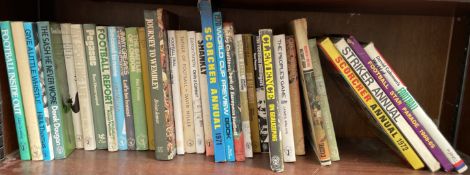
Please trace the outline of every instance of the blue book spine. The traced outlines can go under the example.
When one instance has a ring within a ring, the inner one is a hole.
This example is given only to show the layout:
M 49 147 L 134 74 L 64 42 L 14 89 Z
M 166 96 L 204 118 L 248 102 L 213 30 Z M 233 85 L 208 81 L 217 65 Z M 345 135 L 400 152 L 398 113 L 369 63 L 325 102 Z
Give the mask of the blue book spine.
M 222 122 L 220 110 L 220 99 L 221 97 L 218 74 L 218 65 L 217 58 L 215 52 L 215 43 L 214 38 L 212 16 L 212 12 L 210 0 L 200 0 L 198 4 L 200 12 L 201 19 L 202 33 L 204 41 L 205 62 L 207 69 L 207 76 L 208 88 L 210 112 L 212 129 L 212 135 L 214 143 L 214 156 L 215 162 L 225 162 L 227 159 L 225 148 L 224 125 Z
M 44 78 L 42 74 L 43 70 L 40 57 L 38 56 L 39 52 L 39 42 L 37 39 L 37 26 L 30 22 L 25 22 L 24 26 L 27 48 L 33 88 L 35 102 L 38 121 L 42 151 L 44 160 L 54 160 L 52 144 L 52 139 L 50 131 L 50 125 L 48 125 L 49 113 L 45 102 L 46 100 Z
M 19 81 L 15 50 L 13 40 L 11 27 L 11 23 L 9 21 L 5 21 L 0 23 L 1 38 L 3 46 L 6 65 L 6 71 L 8 75 L 12 107 L 14 115 L 15 125 L 17 136 L 18 143 L 19 147 L 20 157 L 21 160 L 31 160 L 31 155 L 29 146 L 29 142 L 27 134 L 26 123 L 20 85 Z
M 108 27 L 108 39 L 110 58 L 111 65 L 112 85 L 113 92 L 114 108 L 116 123 L 116 128 L 118 139 L 118 150 L 128 150 L 125 122 L 124 103 L 123 90 L 121 76 L 119 56 L 118 41 L 118 36 L 117 32 L 116 27 Z
M 222 24 L 222 16 L 221 12 L 214 12 L 213 17 L 215 33 L 216 42 L 215 43 L 215 55 L 216 55 L 219 67 L 218 68 L 218 74 L 220 89 L 219 102 L 222 110 L 221 113 L 222 123 L 224 126 L 224 131 L 223 135 L 225 140 L 225 146 L 226 150 L 227 161 L 235 161 L 234 145 L 233 136 L 232 122 L 231 113 L 229 93 L 229 89 L 227 67 L 225 53 L 224 34 Z

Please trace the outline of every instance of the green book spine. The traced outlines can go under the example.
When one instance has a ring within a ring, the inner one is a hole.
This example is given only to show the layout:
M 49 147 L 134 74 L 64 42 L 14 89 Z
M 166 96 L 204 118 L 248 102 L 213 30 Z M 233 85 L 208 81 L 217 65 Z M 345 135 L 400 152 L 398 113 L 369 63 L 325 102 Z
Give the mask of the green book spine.
M 141 57 L 139 48 L 139 44 L 137 28 L 133 27 L 125 28 L 127 45 L 129 63 L 130 85 L 131 92 L 134 123 L 135 136 L 136 142 L 136 150 L 147 150 L 148 148 L 147 125 L 145 113 L 145 107 L 143 90 L 142 75 L 142 70 L 140 58 Z
M 95 132 L 96 146 L 97 149 L 107 149 L 107 138 L 106 123 L 104 111 L 104 104 L 103 100 L 101 75 L 100 64 L 98 57 L 98 47 L 96 33 L 96 26 L 93 24 L 84 24 L 83 27 L 86 52 L 86 56 L 88 73 L 88 78 L 89 82 L 91 99 L 93 115 L 93 119 Z
M 8 20 L 0 23 L 1 34 L 3 46 L 7 72 L 9 81 L 10 91 L 11 98 L 15 122 L 15 126 L 17 135 L 18 142 L 20 155 L 21 160 L 31 160 L 31 156 L 26 126 L 26 122 L 24 114 L 24 110 L 19 80 L 16 60 L 16 56 L 14 48 L 13 38 L 11 28 L 11 24 Z

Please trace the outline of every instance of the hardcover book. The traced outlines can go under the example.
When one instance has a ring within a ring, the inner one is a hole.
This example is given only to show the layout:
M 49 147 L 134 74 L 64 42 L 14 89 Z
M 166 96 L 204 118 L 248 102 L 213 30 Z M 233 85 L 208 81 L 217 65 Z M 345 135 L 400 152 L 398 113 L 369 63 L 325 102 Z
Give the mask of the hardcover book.
M 74 62 L 73 53 L 73 48 L 71 34 L 71 23 L 62 23 L 60 25 L 62 33 L 63 48 L 65 60 L 65 65 L 67 72 L 67 79 L 71 101 L 72 106 L 72 110 L 73 124 L 75 136 L 76 148 L 83 149 L 83 136 L 82 131 L 81 120 L 79 100 L 76 82 L 76 78 Z
M 256 76 L 255 82 L 256 90 L 257 103 L 258 115 L 259 126 L 260 146 L 261 152 L 269 152 L 269 138 L 267 117 L 266 108 L 266 96 L 265 92 L 264 73 L 261 46 L 261 44 L 259 36 L 256 36 L 255 43 L 256 41 L 256 51 L 254 57 L 255 61 L 254 62 L 254 69 Z
M 88 75 L 89 86 L 90 92 L 93 122 L 95 135 L 96 145 L 96 149 L 108 149 L 107 138 L 106 123 L 104 107 L 103 94 L 103 89 L 101 77 L 100 60 L 97 58 L 99 57 L 96 27 L 94 24 L 83 24 L 83 30 L 85 46 Z

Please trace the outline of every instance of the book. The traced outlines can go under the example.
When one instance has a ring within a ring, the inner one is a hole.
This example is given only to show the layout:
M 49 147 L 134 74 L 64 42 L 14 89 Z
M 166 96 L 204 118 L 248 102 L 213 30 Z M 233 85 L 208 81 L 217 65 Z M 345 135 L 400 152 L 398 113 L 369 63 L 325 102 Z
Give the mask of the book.
M 145 112 L 147 128 L 148 145 L 148 149 L 151 150 L 155 150 L 154 132 L 153 121 L 152 107 L 151 102 L 152 100 L 150 90 L 151 86 L 150 85 L 150 78 L 149 80 L 150 74 L 148 68 L 148 59 L 147 52 L 146 35 L 145 28 L 143 27 L 139 27 L 138 29 L 138 33 L 140 52 L 140 58 L 142 70 L 142 75 L 143 89 L 145 108 Z
M 273 47 L 273 37 L 271 29 L 259 29 L 259 35 L 261 44 L 260 44 L 262 52 L 263 65 L 265 81 L 266 107 L 267 118 L 269 125 L 268 129 L 269 133 L 269 146 L 270 164 L 271 170 L 276 172 L 280 172 L 284 171 L 283 154 L 283 144 L 280 125 L 281 125 L 280 116 L 278 113 L 278 99 L 279 97 L 277 93 L 277 80 L 278 82 L 277 76 L 275 72 L 278 68 L 273 57 L 275 55 Z
M 280 132 L 282 136 L 282 146 L 284 162 L 295 162 L 296 160 L 295 148 L 293 131 L 292 114 L 290 98 L 289 82 L 287 61 L 286 44 L 285 37 L 284 33 L 279 35 L 273 35 L 273 50 L 274 56 L 273 60 L 276 68 L 274 72 L 276 74 L 277 88 L 276 94 L 277 102 L 277 115 L 281 123 L 280 126 Z
M 390 98 L 386 94 L 383 89 L 378 82 L 382 80 L 380 80 L 378 76 L 371 75 L 372 67 L 364 65 L 360 60 L 366 61 L 370 61 L 370 58 L 365 58 L 364 56 L 365 52 L 360 44 L 351 36 L 347 41 L 343 38 L 334 43 L 336 47 L 343 57 L 349 64 L 364 83 L 378 103 L 380 104 L 391 120 L 401 132 L 408 141 L 410 145 L 421 158 L 423 162 L 427 165 L 432 172 L 436 171 L 440 169 L 439 163 L 433 156 L 423 143 L 418 136 L 408 124 L 405 119 L 400 113 L 398 109 L 394 106 Z
M 198 8 L 200 12 L 201 20 L 202 35 L 204 47 L 204 52 L 207 75 L 207 80 L 208 86 L 207 91 L 209 98 L 209 104 L 211 123 L 212 135 L 214 146 L 214 158 L 215 162 L 225 162 L 227 159 L 225 148 L 225 144 L 226 144 L 224 135 L 225 127 L 222 116 L 220 112 L 221 102 L 222 97 L 220 84 L 218 62 L 217 54 L 216 45 L 213 21 L 213 16 L 211 4 L 210 0 L 198 0 Z
M 419 169 L 424 167 L 424 164 L 411 147 L 406 139 L 404 138 L 402 133 L 398 130 L 396 126 L 382 108 L 372 96 L 366 86 L 360 80 L 349 65 L 343 58 L 333 44 L 333 42 L 328 38 L 319 41 L 319 46 L 325 54 L 327 58 L 335 67 L 340 72 L 342 76 L 348 84 L 355 92 L 360 98 L 362 102 L 367 108 L 367 109 L 373 116 L 380 125 L 389 138 L 393 141 L 394 144 L 411 166 L 415 169 Z
M 25 119 L 26 117 L 26 125 L 28 136 L 29 144 L 31 155 L 32 160 L 43 160 L 43 156 L 42 149 L 40 133 L 39 128 L 34 96 L 32 79 L 27 49 L 25 32 L 23 22 L 11 22 L 11 27 L 15 50 L 18 69 L 18 73 L 19 81 L 21 88 L 21 92 L 23 100 Z
M 19 79 L 18 72 L 17 63 L 12 32 L 11 25 L 11 21 L 4 21 L 0 23 L 0 28 L 2 39 L 3 52 L 4 54 L 6 68 L 6 72 L 8 76 L 8 81 L 12 107 L 13 113 L 15 120 L 15 126 L 18 144 L 19 151 L 21 160 L 31 160 L 31 156 L 26 126 L 26 121 L 24 113 L 24 108 Z
M 301 83 L 304 98 L 303 98 L 306 109 L 305 110 L 307 114 L 306 117 L 307 119 L 309 132 L 311 140 L 310 142 L 312 146 L 321 165 L 330 165 L 331 163 L 329 145 L 326 134 L 325 127 L 325 120 L 321 112 L 321 104 L 319 100 L 319 93 L 317 85 L 314 78 L 314 74 L 313 65 L 311 57 L 311 53 L 309 49 L 307 35 L 307 23 L 305 18 L 301 18 L 292 21 L 290 25 L 295 37 L 297 49 L 298 60 L 299 64 L 299 68 L 302 72 L 300 73 Z
M 167 27 L 172 27 L 171 24 L 175 18 L 171 19 L 170 18 L 172 14 L 159 8 L 156 15 L 157 19 L 156 24 L 157 24 L 157 28 L 156 36 L 158 39 L 157 43 L 159 43 L 159 57 L 157 58 L 157 70 L 159 70 L 159 78 L 161 81 L 159 86 L 162 90 L 162 96 L 163 98 L 160 102 L 161 109 L 161 113 L 165 117 L 158 117 L 159 121 L 155 121 L 156 125 L 155 129 L 156 145 L 156 149 L 157 159 L 161 159 L 158 157 L 163 157 L 162 160 L 168 160 L 173 158 L 176 154 L 176 148 L 174 120 L 174 109 L 172 103 L 172 95 L 170 75 L 170 71 L 167 35 Z M 158 66 L 158 63 L 162 64 Z
M 239 84 L 238 88 L 240 92 L 240 110 L 242 130 L 244 138 L 244 149 L 245 157 L 253 157 L 253 153 L 251 139 L 250 120 L 248 103 L 247 92 L 247 84 L 246 73 L 245 58 L 243 44 L 243 38 L 241 34 L 235 34 L 234 37 L 234 42 L 236 61 L 236 66 L 238 69 L 238 80 Z
M 249 34 L 242 34 L 243 50 L 245 68 L 246 82 L 246 87 L 248 103 L 249 119 L 250 127 L 251 143 L 252 151 L 256 153 L 261 152 L 260 145 L 259 125 L 258 118 L 258 111 L 256 94 L 255 79 L 254 51 L 253 48 L 253 35 Z
M 233 133 L 233 137 L 235 149 L 235 156 L 237 161 L 245 161 L 244 137 L 242 129 L 242 124 L 240 100 L 240 94 L 239 83 L 237 62 L 235 46 L 234 41 L 234 34 L 233 23 L 225 22 L 223 24 L 225 47 L 227 70 L 228 77 L 229 93 L 231 113 Z
M 220 99 L 219 104 L 222 108 L 221 114 L 222 120 L 224 127 L 225 132 L 223 134 L 224 139 L 225 143 L 225 148 L 227 161 L 235 161 L 233 130 L 231 114 L 230 98 L 229 91 L 229 84 L 225 52 L 224 35 L 222 20 L 222 16 L 221 12 L 213 12 L 213 24 L 215 40 L 215 55 L 218 62 L 218 74 L 220 90 Z
M 37 24 L 39 33 L 38 34 L 40 42 L 42 63 L 45 69 L 44 76 L 46 83 L 47 102 L 50 116 L 54 153 L 54 159 L 64 159 L 70 155 L 76 147 L 75 143 L 75 138 L 72 115 L 72 106 L 69 92 L 65 62 L 60 24 L 56 23 L 52 23 L 45 21 L 37 22 Z
M 71 24 L 71 34 L 73 49 L 73 54 L 74 64 L 76 76 L 76 82 L 78 94 L 80 101 L 80 111 L 82 131 L 83 138 L 84 150 L 96 150 L 96 142 L 94 125 L 93 116 L 92 105 L 90 97 L 90 88 L 88 76 L 87 64 L 84 39 L 83 34 L 83 28 L 81 24 Z
M 295 38 L 292 35 L 286 36 L 286 50 L 288 70 L 289 82 L 289 89 L 291 106 L 292 114 L 292 120 L 293 130 L 294 137 L 295 155 L 305 155 L 304 131 L 303 128 L 302 117 L 303 115 L 301 107 L 301 97 L 299 85 L 299 75 L 296 49 L 295 42 Z
M 110 58 L 108 50 L 108 34 L 106 26 L 96 26 L 96 33 L 98 49 L 98 56 L 100 64 L 101 74 L 102 92 L 104 108 L 106 125 L 107 141 L 108 151 L 118 151 L 118 139 L 116 127 L 116 121 L 114 109 L 113 88 L 112 84 L 111 67 Z
M 181 96 L 178 65 L 178 61 L 177 56 L 178 54 L 176 48 L 176 38 L 174 30 L 168 30 L 167 34 L 168 36 L 168 44 L 170 63 L 170 67 L 171 73 L 170 71 L 171 78 L 173 106 L 175 110 L 174 111 L 175 133 L 177 152 L 177 154 L 184 154 L 185 150 L 183 124 L 182 112 L 181 107 Z
M 124 27 L 116 27 L 118 38 L 119 63 L 120 65 L 120 73 L 122 84 L 124 106 L 125 126 L 127 142 L 127 146 L 128 150 L 136 150 L 136 144 L 134 126 L 134 121 L 132 104 L 131 99 L 132 99 L 131 90 L 130 78 L 129 67 L 129 62 L 126 37 L 126 32 Z
M 67 76 L 68 84 L 72 107 L 73 126 L 74 128 L 76 147 L 80 149 L 83 148 L 83 138 L 81 122 L 80 107 L 79 99 L 76 82 L 76 76 L 74 63 L 73 52 L 73 46 L 72 44 L 70 23 L 63 23 L 60 24 L 62 36 L 64 56 L 65 58 L 65 65 L 67 72 Z
M 260 146 L 261 152 L 269 152 L 269 137 L 266 108 L 266 98 L 265 89 L 264 76 L 263 63 L 261 47 L 261 42 L 259 36 L 256 36 L 255 39 L 256 47 L 256 51 L 254 55 L 254 69 L 256 76 L 255 82 L 257 102 L 258 116 L 259 126 Z
M 142 75 L 142 66 L 140 60 L 140 51 L 138 33 L 138 29 L 135 27 L 129 27 L 125 29 L 128 55 L 129 67 L 130 84 L 132 109 L 133 114 L 134 126 L 136 150 L 147 150 L 148 146 L 147 127 L 145 113 L 145 107 L 143 90 Z
M 31 74 L 32 84 L 33 91 L 39 130 L 42 154 L 43 154 L 43 160 L 54 160 L 54 154 L 52 142 L 52 137 L 50 128 L 48 108 L 47 107 L 47 98 L 45 92 L 45 85 L 43 73 L 44 71 L 41 61 L 38 38 L 37 31 L 37 27 L 35 23 L 29 22 L 25 22 L 23 23 L 29 62 L 29 66 Z
M 190 69 L 190 76 L 191 80 L 190 84 L 192 85 L 192 105 L 194 121 L 195 135 L 196 153 L 204 153 L 205 149 L 204 139 L 203 120 L 202 115 L 201 92 L 199 81 L 199 64 L 197 54 L 197 48 L 196 33 L 193 31 L 188 31 L 187 35 L 188 37 L 188 54 Z
M 369 59 L 363 54 L 364 59 L 362 59 L 366 66 L 371 68 L 370 71 L 374 77 L 382 75 L 383 82 L 379 80 L 379 85 L 383 85 L 387 82 L 387 86 L 381 86 L 387 95 L 393 95 L 393 100 L 392 101 L 399 110 L 403 110 L 405 118 L 410 126 L 412 126 L 415 131 L 420 131 L 418 135 L 423 137 L 427 135 L 428 137 L 424 143 L 429 148 L 429 144 L 434 143 L 435 148 L 441 150 L 445 155 L 436 155 L 436 152 L 432 149 L 430 149 L 436 159 L 440 162 L 444 170 L 451 170 L 452 165 L 458 173 L 463 173 L 468 168 L 463 161 L 458 155 L 449 143 L 440 132 L 437 127 L 412 96 L 404 84 L 399 78 L 383 57 L 377 50 L 373 44 L 369 44 L 364 49 Z M 443 157 L 447 158 L 448 164 L 444 164 Z M 410 124 L 411 121 L 414 124 Z
M 83 24 L 83 30 L 85 46 L 86 55 L 86 59 L 88 74 L 88 78 L 89 84 L 91 105 L 93 114 L 93 122 L 95 135 L 96 149 L 108 149 L 107 138 L 106 123 L 104 107 L 103 92 L 102 80 L 98 48 L 97 36 L 96 27 L 94 24 Z
M 204 140 L 206 156 L 214 156 L 214 148 L 212 135 L 211 120 L 209 101 L 209 95 L 207 90 L 208 88 L 207 75 L 207 71 L 205 59 L 204 42 L 203 43 L 202 33 L 196 33 L 197 49 L 197 54 L 199 66 L 199 80 L 201 97 L 202 113 L 203 122 L 204 136 Z

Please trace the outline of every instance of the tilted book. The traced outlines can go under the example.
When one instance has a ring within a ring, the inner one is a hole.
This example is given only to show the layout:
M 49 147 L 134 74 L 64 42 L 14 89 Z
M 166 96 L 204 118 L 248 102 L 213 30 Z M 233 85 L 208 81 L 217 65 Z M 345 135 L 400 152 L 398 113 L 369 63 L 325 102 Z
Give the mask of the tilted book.
M 54 160 L 54 152 L 52 142 L 52 137 L 51 133 L 48 108 L 47 107 L 47 98 L 45 92 L 45 83 L 43 74 L 44 70 L 41 61 L 39 44 L 37 32 L 37 27 L 35 23 L 29 22 L 24 22 L 24 29 L 30 69 L 33 89 L 36 111 L 38 122 L 41 145 L 43 157 L 43 160 Z
M 291 22 L 291 29 L 294 34 L 296 42 L 298 56 L 299 68 L 302 72 L 300 74 L 302 90 L 303 90 L 304 102 L 306 109 L 307 114 L 306 116 L 309 128 L 309 133 L 312 139 L 311 142 L 312 145 L 317 157 L 322 165 L 331 165 L 329 146 L 325 129 L 325 120 L 321 112 L 321 104 L 319 100 L 319 92 L 314 78 L 314 74 L 313 65 L 308 44 L 307 33 L 307 23 L 305 18 L 301 19 L 297 19 Z
M 238 74 L 238 70 L 237 63 L 235 46 L 234 41 L 234 32 L 233 23 L 224 22 L 223 25 L 225 43 L 226 59 L 228 79 L 231 114 L 232 119 L 233 137 L 235 148 L 235 156 L 237 161 L 245 161 L 244 139 L 244 135 L 242 129 L 242 123 L 240 101 L 240 94 Z
M 133 127 L 135 134 L 135 138 L 136 150 L 147 150 L 148 146 L 147 127 L 145 113 L 145 107 L 143 90 L 142 75 L 142 68 L 140 60 L 141 55 L 140 54 L 138 31 L 136 27 L 130 27 L 125 29 L 128 55 L 129 67 L 130 85 L 132 108 L 134 125 Z
M 106 126 L 107 139 L 108 151 L 118 151 L 118 142 L 116 126 L 115 114 L 114 110 L 113 89 L 112 85 L 111 68 L 110 58 L 108 50 L 108 37 L 107 30 L 105 26 L 96 26 L 96 34 L 98 47 L 98 51 L 101 73 L 102 88 L 102 92 L 104 107 Z
M 67 76 L 70 98 L 71 98 L 72 110 L 73 124 L 75 136 L 76 148 L 83 148 L 83 138 L 81 122 L 79 99 L 76 82 L 76 78 L 74 62 L 73 53 L 73 46 L 72 44 L 70 23 L 62 23 L 60 25 L 62 33 L 63 48 L 65 60 L 65 65 L 67 72 Z
M 266 108 L 266 98 L 265 89 L 264 74 L 261 44 L 259 36 L 256 36 L 255 43 L 256 41 L 256 51 L 254 57 L 254 69 L 256 76 L 255 83 L 256 89 L 257 105 L 258 113 L 257 111 L 258 116 L 257 117 L 259 122 L 259 126 L 260 146 L 261 152 L 269 152 L 269 142 L 267 117 Z
M 69 156 L 76 147 L 75 142 L 75 137 L 72 118 L 71 100 L 68 91 L 69 89 L 67 80 L 65 62 L 60 24 L 46 22 L 37 22 L 38 27 L 41 52 L 42 63 L 45 69 L 44 73 L 44 77 L 46 81 L 46 90 L 50 117 L 54 151 L 54 159 L 63 159 Z
M 290 98 L 289 82 L 286 49 L 285 34 L 273 36 L 273 50 L 274 56 L 273 60 L 276 68 L 274 72 L 275 72 L 277 84 L 277 89 L 276 93 L 277 97 L 277 107 L 278 111 L 277 113 L 278 117 L 281 122 L 280 126 L 282 138 L 283 154 L 284 162 L 295 162 L 296 160 L 295 148 L 293 131 L 292 114 Z
M 435 158 L 439 161 L 443 169 L 451 171 L 453 166 L 457 172 L 461 173 L 466 171 L 467 167 L 463 161 L 458 155 L 449 143 L 440 132 L 434 123 L 419 105 L 406 88 L 406 87 L 393 70 L 388 64 L 380 53 L 376 49 L 373 44 L 369 44 L 361 54 L 358 53 L 359 56 L 374 77 L 382 77 L 382 81 L 378 83 L 389 97 L 393 97 L 392 101 L 402 114 L 410 125 L 418 135 L 422 139 L 424 143 L 433 154 Z M 443 153 L 443 155 L 439 154 L 439 150 Z M 351 37 L 351 42 L 355 41 Z
M 291 103 L 292 117 L 292 122 L 293 128 L 295 151 L 295 155 L 305 155 L 304 131 L 303 128 L 302 117 L 303 115 L 301 107 L 301 97 L 299 85 L 299 75 L 297 57 L 297 52 L 295 44 L 295 38 L 292 36 L 286 36 L 286 50 L 288 70 L 289 82 L 290 99 Z
M 224 135 L 225 129 L 225 125 L 223 124 L 222 117 L 220 109 L 221 105 L 221 96 L 222 98 L 218 68 L 218 63 L 216 52 L 216 42 L 214 36 L 213 14 L 210 0 L 198 0 L 198 7 L 200 12 L 201 20 L 202 33 L 204 46 L 204 52 L 207 75 L 207 82 L 208 86 L 207 90 L 209 98 L 209 105 L 212 130 L 212 135 L 214 146 L 214 156 L 215 162 L 223 162 L 227 161 L 227 157 L 225 149 L 225 139 Z
M 221 112 L 222 122 L 225 127 L 224 129 L 225 131 L 223 136 L 225 143 L 225 148 L 227 159 L 227 161 L 235 161 L 233 131 L 232 121 L 231 114 L 230 97 L 229 92 L 229 83 L 227 69 L 225 50 L 223 25 L 222 22 L 222 16 L 221 12 L 214 12 L 213 14 L 215 42 L 215 53 L 216 59 L 218 63 L 218 74 L 220 90 L 220 97 L 219 104 L 222 110 Z
M 391 119 L 402 133 L 416 152 L 422 159 L 424 163 L 428 166 L 431 171 L 437 171 L 440 167 L 439 163 L 433 156 L 423 143 L 418 136 L 408 124 L 403 116 L 399 111 L 394 105 L 391 100 L 386 94 L 382 88 L 377 82 L 383 80 L 383 77 L 374 76 L 374 73 L 371 76 L 372 68 L 362 63 L 361 60 L 366 60 L 370 61 L 370 58 L 365 58 L 363 54 L 366 54 L 361 45 L 357 42 L 353 41 L 352 37 L 347 41 L 343 38 L 334 43 L 338 50 L 345 59 L 364 83 L 371 93 Z M 360 56 L 359 53 L 363 53 Z
M 38 119 L 35 106 L 35 102 L 31 72 L 30 68 L 26 42 L 26 37 L 23 22 L 11 22 L 11 26 L 17 63 L 18 69 L 19 81 L 21 88 L 21 92 L 23 100 L 25 119 L 26 117 L 26 125 L 28 136 L 31 155 L 33 160 L 43 160 L 43 156 L 42 149 L 40 133 L 38 122 Z
M 234 42 L 235 52 L 236 60 L 235 58 L 236 64 L 239 84 L 238 88 L 240 92 L 240 106 L 241 124 L 243 135 L 244 144 L 244 149 L 245 157 L 253 157 L 253 153 L 251 139 L 250 120 L 248 103 L 247 92 L 247 84 L 246 73 L 245 58 L 243 44 L 243 39 L 242 34 L 235 34 L 234 37 Z
M 283 154 L 283 144 L 280 124 L 281 126 L 280 116 L 278 113 L 278 100 L 277 88 L 279 88 L 277 85 L 277 79 L 276 70 L 278 70 L 275 63 L 275 58 L 272 57 L 275 56 L 273 45 L 273 37 L 271 29 L 260 29 L 259 32 L 261 50 L 262 50 L 263 65 L 265 81 L 266 106 L 267 120 L 269 124 L 268 126 L 269 136 L 269 145 L 270 165 L 271 169 L 275 172 L 280 172 L 284 171 Z
M 367 108 L 370 114 L 372 114 L 376 121 L 379 123 L 383 130 L 392 141 L 397 148 L 414 169 L 419 169 L 424 167 L 423 163 L 416 153 L 412 148 L 409 143 L 391 120 L 389 116 L 385 113 L 383 109 L 371 95 L 370 91 L 358 77 L 354 72 L 354 71 L 343 58 L 333 44 L 333 42 L 328 38 L 319 41 L 319 46 L 325 54 L 327 58 L 335 67 L 341 74 L 344 79 L 360 98 L 362 102 Z
M 104 107 L 103 94 L 103 87 L 102 85 L 100 63 L 99 57 L 96 27 L 94 24 L 83 24 L 83 30 L 85 46 L 87 66 L 91 105 L 92 109 L 93 122 L 95 135 L 96 145 L 96 149 L 108 149 L 107 138 L 106 123 Z
M 31 156 L 30 152 L 29 143 L 26 126 L 26 120 L 24 114 L 24 108 L 19 79 L 18 72 L 16 57 L 10 21 L 4 21 L 0 23 L 0 27 L 2 40 L 3 50 L 5 58 L 6 70 L 8 77 L 9 81 L 9 87 L 13 112 L 15 120 L 15 125 L 20 157 L 21 160 L 31 160 Z M 49 44 L 50 47 L 50 41 Z

